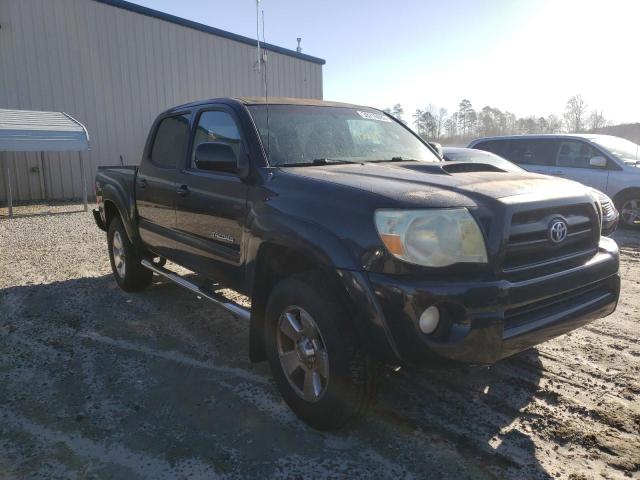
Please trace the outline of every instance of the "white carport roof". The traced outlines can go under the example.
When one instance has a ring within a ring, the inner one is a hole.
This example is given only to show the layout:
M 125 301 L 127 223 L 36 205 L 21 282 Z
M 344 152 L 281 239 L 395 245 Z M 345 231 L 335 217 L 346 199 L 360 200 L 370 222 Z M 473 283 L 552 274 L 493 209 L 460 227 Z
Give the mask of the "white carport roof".
M 54 112 L 19 110 L 0 109 L 0 151 L 32 151 L 36 152 L 47 151 L 83 151 L 89 148 L 89 139 L 85 126 L 64 112 Z

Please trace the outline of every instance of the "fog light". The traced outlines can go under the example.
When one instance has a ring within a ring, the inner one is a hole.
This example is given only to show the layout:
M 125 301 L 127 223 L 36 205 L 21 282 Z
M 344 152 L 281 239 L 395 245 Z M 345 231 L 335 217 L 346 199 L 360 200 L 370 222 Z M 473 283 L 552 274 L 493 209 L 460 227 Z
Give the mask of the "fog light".
M 419 321 L 419 326 L 421 331 L 426 334 L 430 334 L 434 332 L 438 327 L 440 314 L 439 309 L 435 306 L 429 306 L 421 315 Z

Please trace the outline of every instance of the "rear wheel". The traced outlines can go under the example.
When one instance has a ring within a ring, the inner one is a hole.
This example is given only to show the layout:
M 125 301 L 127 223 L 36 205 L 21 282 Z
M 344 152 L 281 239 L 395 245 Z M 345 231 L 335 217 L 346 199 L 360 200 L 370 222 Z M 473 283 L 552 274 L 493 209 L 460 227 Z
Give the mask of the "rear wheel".
M 625 227 L 637 229 L 640 228 L 640 192 L 631 192 L 622 195 L 617 201 L 617 207 L 620 213 L 620 218 L 622 223 Z
M 110 222 L 107 235 L 109 253 L 112 270 L 117 283 L 124 290 L 130 292 L 137 291 L 146 288 L 152 281 L 152 272 L 141 265 L 141 259 L 136 252 L 128 237 L 120 218 L 115 218 Z
M 333 430 L 344 426 L 364 414 L 374 398 L 378 367 L 359 346 L 353 327 L 344 307 L 337 297 L 328 292 L 327 282 L 322 282 L 320 274 L 311 273 L 293 276 L 283 280 L 274 287 L 267 304 L 265 336 L 266 349 L 272 372 L 283 398 L 298 417 L 312 427 L 321 430 Z

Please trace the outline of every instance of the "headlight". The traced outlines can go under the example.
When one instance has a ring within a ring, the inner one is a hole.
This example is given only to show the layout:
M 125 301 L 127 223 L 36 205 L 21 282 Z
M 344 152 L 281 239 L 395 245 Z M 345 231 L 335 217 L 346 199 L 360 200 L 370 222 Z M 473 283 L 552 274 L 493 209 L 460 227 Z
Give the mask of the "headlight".
M 607 222 L 615 219 L 616 215 L 616 210 L 614 206 L 613 201 L 607 195 L 600 191 L 596 189 L 591 189 L 592 193 L 600 205 L 602 214 L 603 221 Z
M 442 267 L 458 263 L 487 263 L 487 255 L 483 236 L 478 225 L 467 209 L 438 209 L 402 211 L 398 210 L 376 210 L 375 221 L 378 232 L 387 250 L 401 260 L 428 267 Z

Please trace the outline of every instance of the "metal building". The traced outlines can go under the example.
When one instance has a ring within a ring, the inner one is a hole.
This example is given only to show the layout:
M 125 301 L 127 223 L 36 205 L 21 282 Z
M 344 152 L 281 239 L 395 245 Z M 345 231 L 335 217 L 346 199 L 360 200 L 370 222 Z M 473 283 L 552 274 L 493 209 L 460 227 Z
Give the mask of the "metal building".
M 119 0 L 0 0 L 0 109 L 64 111 L 86 125 L 91 137 L 87 181 L 91 182 L 98 165 L 138 164 L 150 125 L 157 114 L 169 107 L 194 100 L 224 96 L 259 96 L 264 93 L 261 74 L 256 71 L 257 57 L 255 40 Z M 43 188 L 51 199 L 69 199 L 82 197 L 83 187 L 76 155 L 52 152 L 43 163 L 36 153 L 4 153 L 10 164 L 14 199 L 21 201 L 44 200 Z M 269 95 L 322 99 L 322 67 L 324 60 L 265 43 Z M 6 199 L 4 168 L 0 172 L 0 202 Z M 44 164 L 44 189 L 38 172 Z

